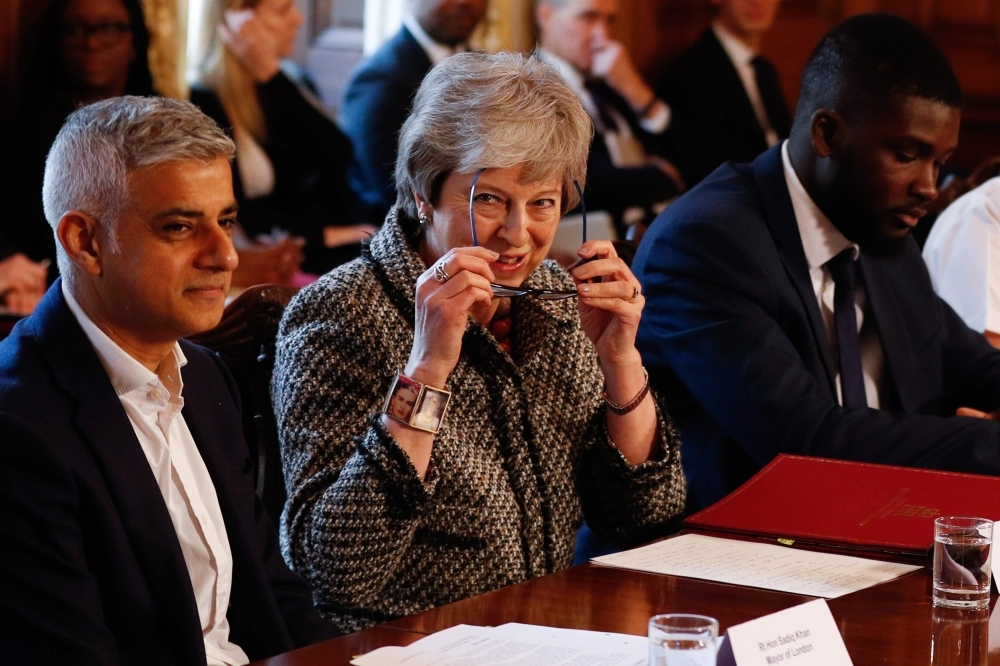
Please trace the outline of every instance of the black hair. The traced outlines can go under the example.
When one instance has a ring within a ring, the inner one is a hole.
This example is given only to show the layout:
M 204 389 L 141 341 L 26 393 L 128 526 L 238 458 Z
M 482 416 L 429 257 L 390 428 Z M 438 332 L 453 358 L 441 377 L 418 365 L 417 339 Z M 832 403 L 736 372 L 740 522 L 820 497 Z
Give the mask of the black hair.
M 884 107 L 887 98 L 894 96 L 913 96 L 939 102 L 954 108 L 962 107 L 962 93 L 958 80 L 946 56 L 927 34 L 906 19 L 886 13 L 870 13 L 855 16 L 843 21 L 822 37 L 805 65 L 795 123 L 807 122 L 817 109 L 827 107 L 847 115 L 853 110 L 876 110 Z
M 28 89 L 25 99 L 29 100 L 43 94 L 44 89 L 64 84 L 60 61 L 59 48 L 60 22 L 69 0 L 55 0 L 50 6 L 42 23 L 37 44 L 36 57 L 27 81 Z M 135 53 L 135 57 L 131 63 L 124 95 L 148 96 L 155 94 L 148 58 L 150 35 L 145 20 L 140 0 L 119 0 L 128 12 Z

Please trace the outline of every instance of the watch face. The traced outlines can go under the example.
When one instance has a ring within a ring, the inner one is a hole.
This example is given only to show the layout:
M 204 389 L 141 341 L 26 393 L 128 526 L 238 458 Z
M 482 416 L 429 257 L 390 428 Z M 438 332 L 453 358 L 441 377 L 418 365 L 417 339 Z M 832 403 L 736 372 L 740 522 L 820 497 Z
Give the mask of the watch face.
M 404 422 L 409 423 L 413 414 L 414 407 L 420 394 L 421 388 L 420 384 L 402 375 L 398 375 L 391 391 L 384 411 L 392 417 Z
M 437 432 L 443 420 L 450 395 L 447 391 L 441 391 L 425 385 L 418 399 L 415 410 L 409 424 L 417 428 L 433 432 Z

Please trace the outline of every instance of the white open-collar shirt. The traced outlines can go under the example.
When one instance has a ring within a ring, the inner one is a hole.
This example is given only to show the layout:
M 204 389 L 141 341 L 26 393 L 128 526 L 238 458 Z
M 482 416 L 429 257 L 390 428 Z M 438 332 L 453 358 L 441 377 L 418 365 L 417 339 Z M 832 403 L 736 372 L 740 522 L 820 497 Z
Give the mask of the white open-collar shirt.
M 128 417 L 165 502 L 187 566 L 199 612 L 208 666 L 240 666 L 250 661 L 242 649 L 229 641 L 228 609 L 232 582 L 232 554 L 215 487 L 181 411 L 183 407 L 181 368 L 188 362 L 177 343 L 155 373 L 133 358 L 105 334 L 88 316 L 62 282 L 62 292 L 67 304 L 95 350 Z
M 857 259 L 859 248 L 845 237 L 819 208 L 806 191 L 792 165 L 788 153 L 788 142 L 784 141 L 781 148 L 784 174 L 808 266 L 813 289 L 820 307 L 831 348 L 831 357 L 836 360 L 835 379 L 838 402 L 843 404 L 839 364 L 839 349 L 834 318 L 834 300 L 835 284 L 826 263 L 848 248 L 853 248 Z M 880 392 L 884 366 L 884 354 L 874 321 L 867 321 L 865 316 L 867 296 L 860 270 L 855 290 L 855 304 L 864 381 L 868 406 L 878 410 L 881 405 Z

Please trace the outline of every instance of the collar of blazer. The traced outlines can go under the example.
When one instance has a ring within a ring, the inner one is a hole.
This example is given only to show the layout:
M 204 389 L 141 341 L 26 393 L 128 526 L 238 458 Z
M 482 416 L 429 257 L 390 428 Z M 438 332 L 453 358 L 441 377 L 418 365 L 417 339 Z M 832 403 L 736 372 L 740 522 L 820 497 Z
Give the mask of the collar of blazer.
M 785 180 L 781 157 L 781 143 L 765 152 L 754 161 L 752 168 L 763 209 L 764 217 L 774 239 L 790 280 L 794 285 L 807 312 L 815 343 L 822 351 L 827 377 L 832 395 L 836 395 L 835 382 L 836 368 L 825 326 L 813 289 L 809 274 L 809 270 L 790 197 Z M 915 374 L 918 367 L 907 333 L 905 321 L 900 312 L 893 290 L 892 263 L 897 260 L 874 258 L 862 253 L 858 261 L 864 280 L 869 309 L 878 329 L 885 359 L 901 406 L 906 413 L 916 411 L 918 407 L 913 389 L 923 384 Z
M 703 32 L 699 41 L 707 61 L 715 61 L 716 65 L 714 69 L 721 76 L 721 80 L 712 81 L 714 85 L 728 97 L 725 107 L 728 111 L 727 115 L 731 121 L 747 129 L 760 134 L 762 145 L 766 147 L 767 143 L 756 114 L 735 65 L 722 45 L 711 26 Z
M 398 57 L 397 62 L 398 66 L 419 76 L 421 80 L 431 68 L 433 64 L 427 53 L 409 29 L 404 24 L 393 40 Z
M 103 470 L 109 492 L 117 509 L 131 547 L 170 634 L 176 637 L 177 650 L 184 663 L 204 663 L 205 655 L 197 606 L 182 552 L 161 493 L 129 420 L 99 359 L 62 296 L 61 280 L 57 280 L 41 301 L 34 315 L 26 322 L 36 339 L 56 385 L 76 402 L 73 420 L 96 462 Z M 185 407 L 184 414 L 201 449 L 197 430 Z M 211 457 L 205 456 L 210 473 L 216 481 Z M 197 402 L 193 395 L 187 401 Z
M 791 200 L 786 184 L 781 156 L 781 143 L 761 154 L 752 164 L 752 168 L 763 210 L 764 219 L 770 230 L 789 277 L 796 289 L 809 320 L 814 342 L 821 351 L 831 394 L 836 396 L 834 362 L 824 321 L 810 279 L 809 270 Z

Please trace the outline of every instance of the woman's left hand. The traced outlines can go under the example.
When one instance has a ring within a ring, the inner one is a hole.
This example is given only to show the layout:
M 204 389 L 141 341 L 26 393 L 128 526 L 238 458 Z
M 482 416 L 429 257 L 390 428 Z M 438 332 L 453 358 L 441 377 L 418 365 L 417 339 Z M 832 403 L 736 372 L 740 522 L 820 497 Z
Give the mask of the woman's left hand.
M 603 365 L 614 365 L 633 361 L 636 355 L 635 339 L 644 303 L 640 284 L 623 260 L 618 257 L 611 241 L 589 241 L 578 250 L 578 256 L 588 261 L 572 269 L 571 273 L 579 290 L 579 310 L 584 331 L 593 342 Z M 595 277 L 601 277 L 601 282 L 592 282 Z

